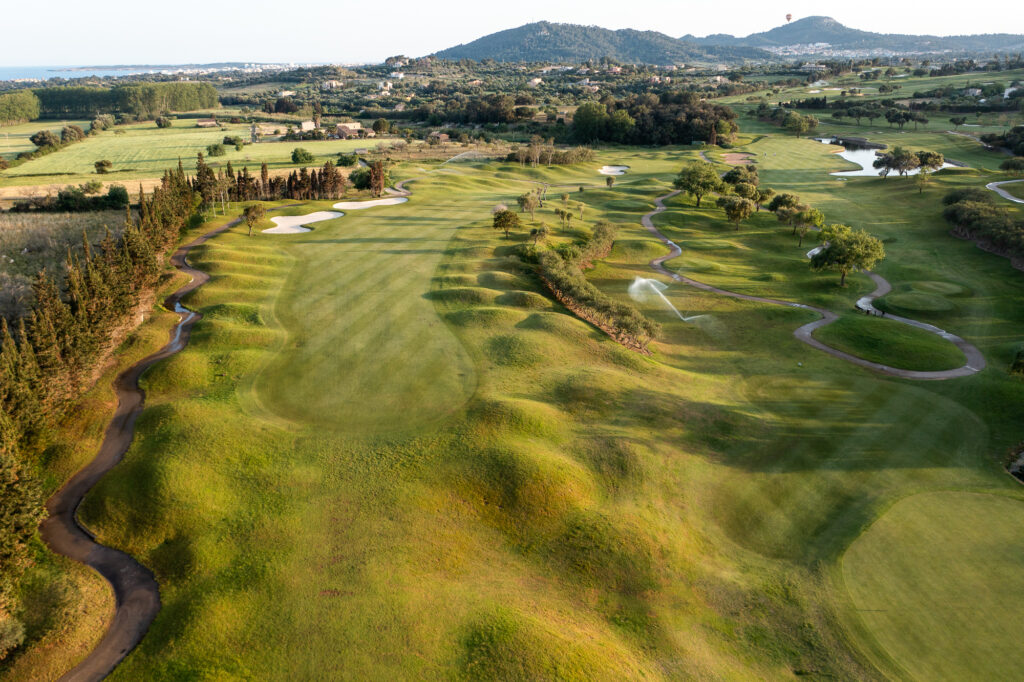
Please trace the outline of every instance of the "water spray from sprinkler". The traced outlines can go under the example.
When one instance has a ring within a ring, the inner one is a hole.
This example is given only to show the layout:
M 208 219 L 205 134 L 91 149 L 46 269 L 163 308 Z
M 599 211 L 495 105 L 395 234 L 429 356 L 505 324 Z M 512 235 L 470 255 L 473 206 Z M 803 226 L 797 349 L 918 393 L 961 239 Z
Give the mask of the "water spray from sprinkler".
M 636 277 L 633 283 L 629 286 L 628 291 L 631 298 L 636 301 L 642 303 L 647 303 L 659 299 L 684 322 L 690 322 L 699 318 L 704 317 L 704 315 L 697 315 L 686 317 L 675 307 L 663 293 L 667 286 L 663 283 L 654 279 L 640 277 Z

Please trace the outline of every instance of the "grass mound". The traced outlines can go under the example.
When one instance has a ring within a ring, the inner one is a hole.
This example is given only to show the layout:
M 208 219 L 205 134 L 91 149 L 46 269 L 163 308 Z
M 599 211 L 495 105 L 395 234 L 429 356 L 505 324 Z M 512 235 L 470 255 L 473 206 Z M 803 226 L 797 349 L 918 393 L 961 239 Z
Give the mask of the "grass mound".
M 644 259 L 649 260 L 659 256 L 664 255 L 666 247 L 659 242 L 648 239 L 621 239 L 616 241 L 612 249 L 611 258 L 617 260 L 642 260 Z
M 762 282 L 779 282 L 786 281 L 786 276 L 780 273 L 764 273 L 752 276 L 751 279 Z
M 903 369 L 922 371 L 933 371 L 958 368 L 966 362 L 966 358 L 958 348 L 948 341 L 936 335 L 914 327 L 880 318 L 852 314 L 842 317 L 833 323 L 815 330 L 814 337 L 832 347 L 868 360 Z
M 485 307 L 475 307 L 448 313 L 444 317 L 452 324 L 461 327 L 488 327 L 501 326 L 515 321 L 521 314 L 507 308 Z
M 517 444 L 490 449 L 474 455 L 471 466 L 480 485 L 482 497 L 487 509 L 497 514 L 496 521 L 526 545 L 532 544 L 536 534 L 550 535 L 566 514 L 586 503 L 592 496 L 593 484 L 586 470 L 573 461 L 543 447 L 525 447 Z
M 621 669 L 617 663 L 607 659 L 608 649 L 590 641 L 585 637 L 569 637 L 568 633 L 555 631 L 528 617 L 507 607 L 500 606 L 479 614 L 465 627 L 461 642 L 460 679 L 477 681 L 522 680 L 566 680 L 623 679 L 639 672 Z
M 264 324 L 258 306 L 249 304 L 240 304 L 224 303 L 215 305 L 205 308 L 202 312 L 204 317 L 213 320 L 220 320 L 243 324 L 249 324 L 261 326 Z
M 469 411 L 469 416 L 472 423 L 477 424 L 489 431 L 503 431 L 549 438 L 557 436 L 562 430 L 564 418 L 555 408 L 546 403 L 522 399 L 492 399 L 480 399 Z
M 544 356 L 532 341 L 520 335 L 506 334 L 490 338 L 486 344 L 486 351 L 491 360 L 498 365 L 523 368 L 537 364 Z
M 637 596 L 655 587 L 652 548 L 642 536 L 614 524 L 611 519 L 595 511 L 581 510 L 570 515 L 563 531 L 549 550 L 554 559 L 586 585 L 605 588 L 622 595 Z
M 552 307 L 551 301 L 542 295 L 535 292 L 525 291 L 510 291 L 498 296 L 495 300 L 496 303 L 516 307 L 531 309 L 539 309 Z
M 510 273 L 502 271 L 486 271 L 478 274 L 477 279 L 477 283 L 481 286 L 496 289 L 513 289 L 522 288 L 525 284 L 522 279 Z
M 965 289 L 958 285 L 949 282 L 931 281 L 917 281 L 910 283 L 911 288 L 915 291 L 928 294 L 933 294 L 941 296 L 953 296 L 960 295 L 965 293 Z
M 436 283 L 443 287 L 471 287 L 477 284 L 477 278 L 469 274 L 447 274 L 434 277 Z
M 841 563 L 846 586 L 859 615 L 885 650 L 900 662 L 911 678 L 937 680 L 1000 679 L 1016 665 L 1017 632 L 1024 606 L 1024 574 L 1018 568 L 1024 560 L 1024 542 L 1019 531 L 1024 521 L 1024 502 L 1000 496 L 957 492 L 937 492 L 910 496 L 899 501 L 852 544 Z
M 620 438 L 597 438 L 581 443 L 581 456 L 608 490 L 614 494 L 624 490 L 633 488 L 643 480 L 643 465 L 636 447 L 631 443 Z
M 517 325 L 524 329 L 534 329 L 573 339 L 581 340 L 594 334 L 594 330 L 587 324 L 574 317 L 563 313 L 549 312 L 541 312 L 532 314 Z
M 462 304 L 485 304 L 493 302 L 497 294 L 492 290 L 474 287 L 454 287 L 432 291 L 427 295 L 430 299 L 447 303 Z
M 698 258 L 688 255 L 685 258 L 685 265 L 682 270 L 689 272 L 704 273 L 717 273 L 722 272 L 726 269 L 720 264 L 710 260 Z
M 954 304 L 941 296 L 927 293 L 908 292 L 891 294 L 884 298 L 887 308 L 895 312 L 903 311 L 916 312 L 947 312 L 954 308 Z

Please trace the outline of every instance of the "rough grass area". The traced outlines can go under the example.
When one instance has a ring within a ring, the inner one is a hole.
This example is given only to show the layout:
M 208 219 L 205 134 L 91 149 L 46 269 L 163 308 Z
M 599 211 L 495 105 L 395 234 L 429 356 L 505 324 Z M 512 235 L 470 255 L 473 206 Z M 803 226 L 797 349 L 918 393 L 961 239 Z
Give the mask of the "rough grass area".
M 225 136 L 239 136 L 247 142 L 250 138 L 249 125 L 224 123 L 218 128 L 196 128 L 195 119 L 178 119 L 171 128 L 159 129 L 152 121 L 115 127 L 53 153 L 0 172 L 0 185 L 76 184 L 90 180 L 127 181 L 161 176 L 164 170 L 175 165 L 180 157 L 190 171 L 198 152 L 205 153 L 208 145 L 222 142 Z M 276 141 L 247 145 L 240 151 L 226 145 L 226 155 L 208 159 L 211 165 L 223 167 L 229 160 L 239 171 L 245 165 L 258 176 L 261 163 L 265 160 L 271 169 L 292 167 L 290 156 L 295 147 L 304 147 L 317 157 L 315 163 L 305 165 L 321 165 L 328 160 L 335 160 L 339 152 L 374 146 L 372 140 L 332 140 L 328 141 Z M 112 162 L 112 171 L 104 176 L 95 175 L 94 162 L 104 158 Z M 40 121 L 26 136 L 48 126 Z M 282 122 L 281 131 L 287 127 Z
M 95 249 L 108 231 L 116 238 L 122 233 L 125 219 L 125 212 L 115 210 L 84 213 L 0 213 L 0 313 L 9 318 L 23 314 L 32 301 L 31 281 L 42 268 L 57 277 L 63 270 L 63 264 L 68 251 L 81 256 L 84 250 L 83 234 Z
M 835 348 L 870 361 L 908 370 L 934 371 L 961 367 L 966 361 L 965 356 L 955 345 L 939 336 L 911 326 L 880 318 L 851 313 L 843 316 L 831 324 L 815 330 L 814 337 Z
M 914 679 L 951 680 L 1004 678 L 1017 663 L 1011 633 L 1016 632 L 1024 609 L 1024 574 L 1019 569 L 1024 560 L 1024 544 L 1019 531 L 1024 521 L 1024 504 L 1020 499 L 947 491 L 910 496 L 896 503 L 853 544 L 842 560 L 843 577 L 860 619 L 870 628 L 880 647 L 901 665 L 903 675 Z

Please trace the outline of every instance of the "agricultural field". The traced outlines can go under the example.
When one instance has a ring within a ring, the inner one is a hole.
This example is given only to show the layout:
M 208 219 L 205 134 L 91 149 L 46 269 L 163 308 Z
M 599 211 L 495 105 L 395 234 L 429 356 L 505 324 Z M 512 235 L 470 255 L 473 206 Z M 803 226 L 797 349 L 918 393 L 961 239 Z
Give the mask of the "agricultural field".
M 190 169 L 198 152 L 205 153 L 208 145 L 222 142 L 225 136 L 239 136 L 249 141 L 249 125 L 223 123 L 221 127 L 212 129 L 196 128 L 194 119 L 178 119 L 170 129 L 158 129 L 154 122 L 118 126 L 53 153 L 0 172 L 0 187 L 16 185 L 75 184 L 97 179 L 109 182 L 128 182 L 140 179 L 159 177 L 166 168 L 174 167 L 180 158 Z M 264 142 L 246 146 L 240 151 L 225 145 L 225 155 L 210 159 L 211 163 L 225 164 L 229 161 L 239 169 L 246 165 L 257 171 L 264 160 L 272 170 L 295 167 L 290 158 L 293 148 L 303 147 L 316 156 L 318 165 L 336 158 L 337 154 L 374 146 L 376 142 L 372 140 L 289 141 Z M 111 172 L 101 177 L 95 174 L 94 162 L 105 158 L 113 163 Z M 26 137 L 46 126 L 36 123 L 24 125 Z
M 827 173 L 850 168 L 832 146 L 755 128 L 732 149 L 755 156 L 763 185 L 798 194 L 833 221 L 862 227 L 883 239 L 888 257 L 875 269 L 895 287 L 877 306 L 948 329 L 982 348 L 989 367 L 968 378 L 920 383 L 875 374 L 801 344 L 791 332 L 816 316 L 810 311 L 730 299 L 666 280 L 665 296 L 692 324 L 654 300 L 639 305 L 664 328 L 649 357 L 628 351 L 557 304 L 515 252 L 541 221 L 551 227 L 553 245 L 587 236 L 601 220 L 619 226 L 615 247 L 587 275 L 602 291 L 625 302 L 635 277 L 658 277 L 647 264 L 667 249 L 640 224 L 683 163 L 720 150 L 605 148 L 592 163 L 546 169 L 483 161 L 399 163 L 391 172 L 413 192 L 408 203 L 351 211 L 301 234 L 264 234 L 272 218 L 331 210 L 333 202 L 280 202 L 250 237 L 238 226 L 197 248 L 189 261 L 213 277 L 184 303 L 204 313 L 187 348 L 144 375 L 147 405 L 130 452 L 87 498 L 81 516 L 101 542 L 126 550 L 155 571 L 164 607 L 141 645 L 117 668 L 112 679 L 195 678 L 776 678 L 808 673 L 839 678 L 1012 676 L 1022 590 L 1014 573 L 1022 548 L 1012 535 L 1024 507 L 1024 491 L 1001 467 L 1006 448 L 1024 438 L 1024 384 L 1006 371 L 1024 340 L 1024 276 L 1004 260 L 948 235 L 940 199 L 947 190 L 1000 180 L 999 156 L 962 137 L 929 131 L 903 133 L 914 148 L 942 151 L 969 167 L 937 172 L 923 192 L 907 178 L 834 178 Z M 713 203 L 677 195 L 653 223 L 683 250 L 666 268 L 731 291 L 849 311 L 874 284 L 858 273 L 841 289 L 837 274 L 810 272 L 804 244 L 765 210 L 733 229 Z M 963 362 L 951 344 L 888 320 L 847 315 L 818 334 L 854 354 L 912 368 L 943 369 Z M 507 239 L 491 228 L 491 210 L 541 183 L 551 186 L 545 206 Z M 562 195 L 583 217 L 564 228 L 555 216 Z M 609 188 L 597 167 L 630 166 Z M 982 596 L 965 609 L 960 587 Z

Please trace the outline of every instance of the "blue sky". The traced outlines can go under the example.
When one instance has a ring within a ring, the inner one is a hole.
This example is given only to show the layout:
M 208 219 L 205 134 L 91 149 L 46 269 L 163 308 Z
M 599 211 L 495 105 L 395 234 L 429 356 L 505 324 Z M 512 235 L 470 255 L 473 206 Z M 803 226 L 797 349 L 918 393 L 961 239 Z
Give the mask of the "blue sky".
M 392 54 L 420 56 L 500 30 L 539 20 L 661 31 L 670 35 L 724 33 L 745 35 L 783 24 L 787 13 L 800 17 L 825 13 L 854 28 L 893 33 L 957 34 L 1003 32 L 1024 34 L 1024 15 L 1019 0 L 992 0 L 977 6 L 986 9 L 978 12 L 963 4 L 897 2 L 876 0 L 831 4 L 801 0 L 781 3 L 745 0 L 724 3 L 696 2 L 689 0 L 566 0 L 518 0 L 514 2 L 482 4 L 475 0 L 361 2 L 317 0 L 294 2 L 251 0 L 239 4 L 200 0 L 147 3 L 107 0 L 95 8 L 78 0 L 54 0 L 41 7 L 25 2 L 6 3 L 0 30 L 0 66 L 240 61 L 357 63 L 380 60 Z

